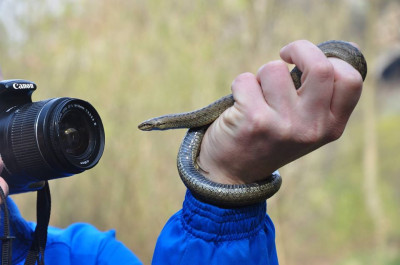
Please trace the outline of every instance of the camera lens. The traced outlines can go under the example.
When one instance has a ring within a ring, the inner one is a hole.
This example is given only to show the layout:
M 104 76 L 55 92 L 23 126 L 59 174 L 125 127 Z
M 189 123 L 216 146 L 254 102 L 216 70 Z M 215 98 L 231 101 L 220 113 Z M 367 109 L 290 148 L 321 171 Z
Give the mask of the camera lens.
M 56 156 L 61 163 L 72 172 L 77 171 L 85 170 L 92 167 L 97 163 L 101 156 L 104 148 L 104 132 L 100 117 L 94 108 L 88 103 L 84 101 L 76 99 L 65 99 L 53 104 L 52 110 L 48 110 L 48 114 L 39 115 L 39 120 L 43 120 L 43 132 L 45 138 L 48 135 L 52 144 L 52 150 L 54 150 Z M 40 119 L 42 115 L 44 119 Z
M 61 142 L 65 153 L 75 156 L 81 156 L 87 151 L 90 141 L 93 137 L 93 133 L 90 129 L 90 122 L 87 117 L 82 115 L 79 111 L 73 110 L 66 114 L 61 120 L 59 125 L 60 129 L 59 134 L 61 138 Z
M 95 166 L 101 158 L 104 148 L 105 141 L 104 130 L 100 116 L 91 104 L 83 100 L 70 98 L 56 98 L 43 101 L 28 103 L 11 110 L 0 118 L 0 144 L 1 154 L 7 170 L 3 174 L 10 186 L 10 193 L 25 192 L 30 184 L 45 180 L 68 176 L 82 172 Z

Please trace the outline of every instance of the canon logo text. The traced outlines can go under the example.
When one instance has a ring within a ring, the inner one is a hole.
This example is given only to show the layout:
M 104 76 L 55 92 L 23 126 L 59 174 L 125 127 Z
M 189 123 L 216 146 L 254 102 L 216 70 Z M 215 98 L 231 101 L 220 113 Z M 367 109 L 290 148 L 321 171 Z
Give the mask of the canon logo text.
M 22 84 L 18 83 L 14 83 L 13 86 L 14 89 L 33 89 L 34 87 L 34 85 L 33 84 L 23 83 Z

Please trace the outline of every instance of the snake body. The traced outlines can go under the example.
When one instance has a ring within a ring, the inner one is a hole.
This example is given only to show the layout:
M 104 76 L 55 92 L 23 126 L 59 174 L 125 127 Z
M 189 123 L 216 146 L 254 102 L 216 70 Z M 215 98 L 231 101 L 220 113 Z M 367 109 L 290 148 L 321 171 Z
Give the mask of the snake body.
M 234 104 L 234 99 L 232 93 L 220 99 L 201 109 L 184 113 L 166 115 L 150 119 L 141 123 L 138 128 L 145 131 L 156 130 L 163 130 L 181 128 L 190 128 L 185 136 L 178 153 L 177 163 L 179 175 L 186 186 L 196 197 L 206 202 L 223 207 L 242 206 L 253 204 L 267 199 L 276 193 L 280 188 L 282 181 L 281 177 L 277 171 L 262 181 L 254 183 L 236 185 L 215 183 L 207 179 L 200 173 L 196 164 L 196 159 L 198 155 L 202 139 L 208 126 L 216 119 L 228 108 Z M 347 62 L 360 72 L 364 81 L 367 73 L 367 65 L 363 54 L 356 48 L 348 42 L 340 41 L 328 41 L 317 45 L 327 57 L 335 57 L 343 60 Z M 301 86 L 301 71 L 296 67 L 290 72 L 296 89 Z

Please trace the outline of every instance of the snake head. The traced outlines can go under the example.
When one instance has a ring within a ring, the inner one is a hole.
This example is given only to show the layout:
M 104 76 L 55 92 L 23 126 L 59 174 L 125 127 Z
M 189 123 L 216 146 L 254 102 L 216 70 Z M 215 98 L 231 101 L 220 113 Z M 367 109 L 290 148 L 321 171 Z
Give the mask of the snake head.
M 147 120 L 138 125 L 138 128 L 143 131 L 161 130 L 165 130 L 170 129 L 166 124 L 163 118 L 165 116 L 160 116 L 162 117 L 158 117 L 150 119 Z
M 186 120 L 181 118 L 181 114 L 168 114 L 170 115 L 165 115 L 149 119 L 145 121 L 138 125 L 139 129 L 144 131 L 159 130 L 165 130 L 181 128 L 190 128 L 187 126 L 182 125 L 182 120 L 185 124 Z
M 157 128 L 157 125 L 155 121 L 153 120 L 155 119 L 151 119 L 147 120 L 143 122 L 138 125 L 138 129 L 142 130 L 143 131 L 149 131 L 153 130 Z

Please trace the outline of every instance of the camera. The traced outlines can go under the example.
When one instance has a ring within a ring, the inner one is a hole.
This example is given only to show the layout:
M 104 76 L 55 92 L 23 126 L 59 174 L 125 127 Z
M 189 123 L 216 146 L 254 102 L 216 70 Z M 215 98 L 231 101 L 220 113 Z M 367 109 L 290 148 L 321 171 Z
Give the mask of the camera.
M 4 163 L 4 167 L 1 176 L 8 182 L 10 194 L 32 191 L 42 188 L 46 180 L 65 177 L 80 173 L 95 166 L 103 154 L 105 142 L 104 128 L 100 116 L 91 104 L 83 100 L 65 97 L 48 99 L 42 101 L 32 102 L 31 96 L 37 87 L 35 83 L 24 80 L 5 80 L 0 82 L 0 156 Z

